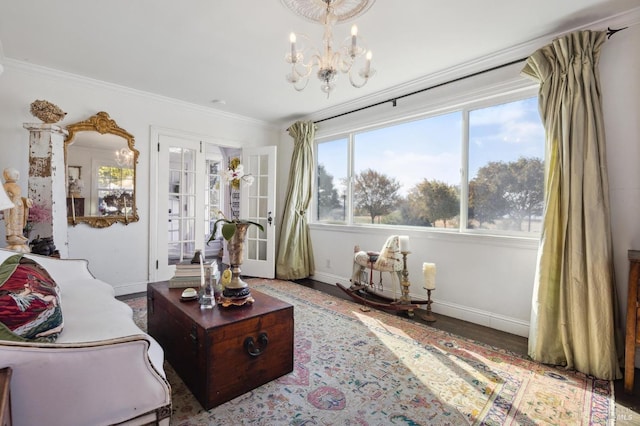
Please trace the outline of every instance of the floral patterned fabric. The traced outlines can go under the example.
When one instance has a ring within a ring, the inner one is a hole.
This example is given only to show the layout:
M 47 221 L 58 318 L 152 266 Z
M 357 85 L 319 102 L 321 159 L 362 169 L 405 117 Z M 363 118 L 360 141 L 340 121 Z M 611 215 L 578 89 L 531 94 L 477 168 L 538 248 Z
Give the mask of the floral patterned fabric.
M 45 269 L 35 261 L 24 257 L 20 253 L 6 259 L 0 266 L 0 339 L 16 341 L 34 341 L 51 342 L 55 341 L 63 327 L 63 319 L 58 286 Z

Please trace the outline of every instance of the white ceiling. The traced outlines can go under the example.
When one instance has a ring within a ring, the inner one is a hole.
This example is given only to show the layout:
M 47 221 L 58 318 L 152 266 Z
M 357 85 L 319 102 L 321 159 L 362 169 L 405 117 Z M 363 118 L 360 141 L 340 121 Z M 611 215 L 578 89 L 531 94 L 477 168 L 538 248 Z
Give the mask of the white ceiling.
M 284 7 L 279 0 L 114 0 L 97 2 L 92 0 L 0 0 L 0 35 L 5 57 L 125 86 L 280 125 L 302 116 L 336 107 L 359 98 L 373 94 L 538 38 L 570 30 L 638 7 L 638 0 L 547 0 L 527 1 L 501 0 L 377 0 L 367 13 L 355 21 L 373 53 L 373 66 L 377 71 L 375 77 L 362 89 L 351 88 L 345 75 L 338 76 L 337 86 L 329 99 L 320 90 L 318 80 L 314 77 L 303 92 L 296 92 L 285 79 L 289 67 L 283 59 L 289 48 L 289 32 L 305 33 L 319 43 L 322 35 L 322 28 L 299 17 Z M 351 22 L 335 26 L 334 34 L 336 43 L 349 35 Z M 226 104 L 212 103 L 214 99 L 224 100 Z

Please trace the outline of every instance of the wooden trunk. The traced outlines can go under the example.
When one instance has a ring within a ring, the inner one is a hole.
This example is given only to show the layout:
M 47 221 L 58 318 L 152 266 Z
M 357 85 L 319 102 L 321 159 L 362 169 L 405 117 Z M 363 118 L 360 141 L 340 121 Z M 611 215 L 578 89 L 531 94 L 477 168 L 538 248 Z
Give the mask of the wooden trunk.
M 281 376 L 293 371 L 293 306 L 252 289 L 251 294 L 255 301 L 252 305 L 225 308 L 218 306 L 211 310 L 201 310 L 197 301 L 185 302 L 179 301 L 183 289 L 169 288 L 166 282 L 149 284 L 147 293 L 148 301 L 148 331 L 164 349 L 166 359 L 182 379 L 206 410 L 217 406 Z

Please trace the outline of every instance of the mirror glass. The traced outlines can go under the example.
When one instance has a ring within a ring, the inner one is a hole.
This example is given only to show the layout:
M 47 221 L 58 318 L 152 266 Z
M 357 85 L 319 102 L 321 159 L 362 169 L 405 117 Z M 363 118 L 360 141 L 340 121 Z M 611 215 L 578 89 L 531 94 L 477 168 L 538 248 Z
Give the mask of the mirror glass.
M 106 112 L 100 112 L 87 120 L 67 126 L 69 134 L 65 142 L 66 185 L 67 191 L 67 217 L 70 224 L 86 223 L 94 227 L 106 227 L 118 222 L 126 224 L 139 220 L 136 205 L 135 189 L 136 167 L 139 153 L 135 148 L 134 137 L 115 123 Z

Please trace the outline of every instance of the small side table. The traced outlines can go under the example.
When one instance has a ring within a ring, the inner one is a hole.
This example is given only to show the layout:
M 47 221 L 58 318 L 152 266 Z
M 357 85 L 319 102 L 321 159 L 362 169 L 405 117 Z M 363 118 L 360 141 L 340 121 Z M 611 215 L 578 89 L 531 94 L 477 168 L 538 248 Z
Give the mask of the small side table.
M 632 393 L 634 385 L 635 354 L 637 346 L 640 345 L 640 250 L 629 250 L 628 255 L 630 266 L 629 273 L 628 296 L 625 347 L 625 360 L 624 389 L 626 393 Z
M 12 370 L 10 367 L 0 369 L 0 426 L 12 426 L 11 406 L 10 389 L 10 385 Z

